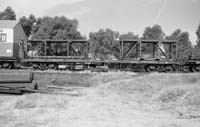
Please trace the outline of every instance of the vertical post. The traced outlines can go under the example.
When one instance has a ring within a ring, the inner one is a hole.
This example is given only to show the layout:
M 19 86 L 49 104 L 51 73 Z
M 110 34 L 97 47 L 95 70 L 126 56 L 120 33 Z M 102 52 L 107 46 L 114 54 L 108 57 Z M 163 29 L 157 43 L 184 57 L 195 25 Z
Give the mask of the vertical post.
M 169 49 L 169 56 L 170 54 L 169 59 L 173 58 L 172 57 L 172 44 L 174 43 L 170 43 L 169 46 L 170 46 Z
M 123 59 L 123 40 L 120 40 L 120 60 L 124 60 Z M 120 71 L 122 67 L 122 65 L 121 61 L 120 61 L 118 66 L 119 66 Z
M 155 58 L 155 43 L 153 43 L 153 58 Z
M 72 48 L 71 47 L 72 43 L 73 42 L 69 41 L 69 56 L 73 55 L 71 53 Z
M 70 54 L 69 51 L 70 53 L 69 49 L 70 51 L 70 44 L 69 43 L 71 42 L 67 41 L 67 56 L 71 55 Z
M 90 45 L 89 41 L 86 41 L 87 50 L 86 55 L 87 59 L 89 56 L 88 56 L 90 53 L 90 47 L 89 49 Z
M 59 43 L 55 42 L 55 46 L 56 44 L 55 48 L 56 52 L 56 57 L 58 55 L 57 48 L 58 48 L 58 44 Z
M 122 49 L 121 54 L 121 59 L 123 59 L 124 51 L 124 43 L 122 39 L 122 44 L 121 51 Z
M 174 42 L 177 43 L 175 44 L 176 48 L 176 53 L 175 51 L 176 55 L 175 53 L 176 57 L 175 55 L 177 61 L 178 53 L 178 46 L 176 45 L 178 45 L 176 40 L 176 42 Z
M 139 46 L 139 56 L 141 59 L 142 53 L 142 42 L 139 38 L 138 42 Z
M 30 40 L 31 50 L 31 57 L 33 57 L 33 45 L 31 41 Z M 29 41 L 28 40 L 28 42 L 29 42 Z
M 119 47 L 120 51 L 119 58 L 121 61 L 122 57 L 122 41 L 120 39 L 119 44 L 120 42 Z
M 45 57 L 47 54 L 47 41 L 46 40 L 44 41 L 45 45 Z
M 138 58 L 138 42 L 136 42 L 136 58 Z
M 158 47 L 158 53 L 159 59 L 161 59 L 162 51 L 162 49 L 160 49 L 160 44 L 162 43 L 161 40 L 159 40 L 157 45 Z M 163 53 L 163 55 L 164 55 L 164 54 Z M 165 54 L 165 56 L 166 56 L 166 55 Z
M 66 49 L 67 49 L 65 53 L 65 56 L 67 56 L 68 52 L 68 43 L 69 42 L 65 41 L 65 46 L 67 46 Z

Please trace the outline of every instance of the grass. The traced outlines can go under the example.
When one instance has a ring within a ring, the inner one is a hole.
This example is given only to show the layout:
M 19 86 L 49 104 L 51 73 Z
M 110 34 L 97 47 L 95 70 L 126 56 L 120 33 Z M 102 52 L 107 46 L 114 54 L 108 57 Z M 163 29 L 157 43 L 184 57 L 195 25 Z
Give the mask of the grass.
M 134 125 L 136 127 L 147 127 L 145 126 L 154 127 L 185 127 L 189 126 L 198 127 L 200 126 L 200 74 L 196 73 L 190 74 L 173 74 L 155 73 L 143 75 L 139 75 L 129 72 L 109 72 L 107 73 L 95 73 L 89 74 L 79 73 L 73 73 L 57 75 L 41 75 L 39 74 L 35 76 L 35 80 L 39 81 L 42 85 L 40 86 L 51 85 L 61 85 L 65 87 L 83 87 L 82 89 L 78 89 L 82 96 L 76 96 L 41 94 L 27 94 L 20 96 L 16 96 L 0 95 L 0 126 L 15 127 L 64 127 L 69 125 L 72 127 L 109 127 L 126 127 Z
M 153 73 L 141 76 L 136 76 L 134 77 L 129 75 L 123 74 L 115 74 L 108 78 L 109 82 L 102 83 L 99 87 L 100 93 L 106 93 L 107 97 L 109 93 L 115 93 L 122 98 L 124 103 L 138 102 L 139 104 L 143 104 L 142 110 L 150 109 L 152 111 L 160 111 L 164 110 L 173 113 L 171 114 L 176 114 L 176 117 L 180 117 L 180 112 L 182 117 L 186 118 L 192 115 L 195 110 L 195 115 L 200 114 L 200 78 L 200 74 L 196 73 L 190 74 L 171 74 L 157 73 Z M 100 78 L 104 79 L 105 77 L 103 74 Z M 116 77 L 113 79 L 110 77 Z M 189 111 L 192 109 L 193 111 Z

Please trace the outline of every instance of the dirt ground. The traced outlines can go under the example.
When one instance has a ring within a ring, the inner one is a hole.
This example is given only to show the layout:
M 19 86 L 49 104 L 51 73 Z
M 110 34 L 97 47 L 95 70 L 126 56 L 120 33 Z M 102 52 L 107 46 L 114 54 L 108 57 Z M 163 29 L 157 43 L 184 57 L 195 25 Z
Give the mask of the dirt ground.
M 200 74 L 160 74 L 160 73 L 144 74 L 146 75 L 127 72 L 111 72 L 107 73 L 74 73 L 54 75 L 36 74 L 34 79 L 40 83 L 40 87 L 53 86 L 71 88 L 71 90 L 62 91 L 63 94 L 27 94 L 19 96 L 7 95 L 0 95 L 0 127 L 200 127 Z M 66 93 L 77 93 L 73 95 L 69 95 Z

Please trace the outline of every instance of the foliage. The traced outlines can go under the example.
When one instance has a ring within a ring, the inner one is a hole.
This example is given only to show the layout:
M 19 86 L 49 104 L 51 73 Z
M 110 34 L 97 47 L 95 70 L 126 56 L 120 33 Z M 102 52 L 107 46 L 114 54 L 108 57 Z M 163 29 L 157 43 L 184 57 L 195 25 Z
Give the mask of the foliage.
M 200 55 L 200 23 L 196 31 L 197 39 L 197 44 L 195 46 L 195 55 L 196 53 L 199 57 Z
M 197 46 L 200 47 L 200 23 L 196 31 L 197 39 Z
M 78 30 L 77 31 L 78 25 L 78 21 L 76 19 L 72 20 L 69 19 L 63 16 L 61 17 L 55 16 L 57 17 L 48 17 L 38 18 L 37 22 L 36 23 L 33 27 L 33 31 L 32 39 L 60 39 L 64 40 L 69 39 L 81 39 L 83 38 Z
M 165 34 L 164 33 L 160 25 L 155 25 L 152 27 L 146 27 L 144 31 L 142 39 L 149 40 L 162 40 L 163 39 Z
M 93 55 L 95 58 L 97 57 L 101 59 L 109 59 L 109 57 L 113 57 L 113 56 L 117 58 L 119 57 L 119 44 L 117 40 L 116 42 L 117 38 L 118 40 L 119 34 L 117 31 L 113 31 L 110 29 L 101 29 L 97 32 L 91 32 L 89 35 L 90 40 L 91 44 L 92 51 L 91 51 Z
M 16 15 L 14 11 L 11 7 L 8 6 L 3 12 L 0 12 L 0 20 L 16 20 Z
M 35 16 L 31 14 L 29 17 L 29 18 L 24 17 L 26 16 L 21 17 L 19 22 L 21 23 L 24 30 L 24 31 L 28 37 L 29 37 L 32 31 L 32 27 L 33 25 L 36 21 L 36 20 Z
M 129 40 L 134 39 L 139 39 L 139 36 L 134 34 L 133 32 L 129 32 L 125 34 L 121 34 L 119 37 L 120 40 L 127 39 L 131 39 Z
M 166 39 L 169 40 L 177 40 L 177 56 L 178 60 L 182 60 L 187 59 L 188 56 L 191 55 L 191 54 L 193 51 L 192 45 L 190 40 L 189 37 L 189 33 L 187 32 L 183 32 L 179 29 L 175 30 L 170 36 L 166 36 Z

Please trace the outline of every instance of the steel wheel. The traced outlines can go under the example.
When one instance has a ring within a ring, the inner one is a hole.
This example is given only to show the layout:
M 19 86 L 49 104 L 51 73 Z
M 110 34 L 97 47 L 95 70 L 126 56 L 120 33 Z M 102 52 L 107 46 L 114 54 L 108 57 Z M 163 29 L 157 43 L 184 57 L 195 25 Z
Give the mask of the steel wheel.
M 32 64 L 32 68 L 35 69 L 39 69 L 39 65 L 37 64 Z
M 57 65 L 55 64 L 49 64 L 48 67 L 48 69 L 55 70 L 57 69 Z
M 155 72 L 157 68 L 156 67 L 155 65 L 146 65 L 145 70 L 148 72 Z
M 195 65 L 197 66 L 192 66 L 191 68 L 192 72 L 200 72 L 200 65 Z
M 3 63 L 2 67 L 6 69 L 11 69 L 13 67 L 12 63 Z
M 41 69 L 39 70 L 47 70 L 48 68 L 49 67 L 45 64 L 40 64 L 39 68 Z
M 171 65 L 169 65 L 165 67 L 165 72 L 173 72 L 174 69 L 173 68 Z

